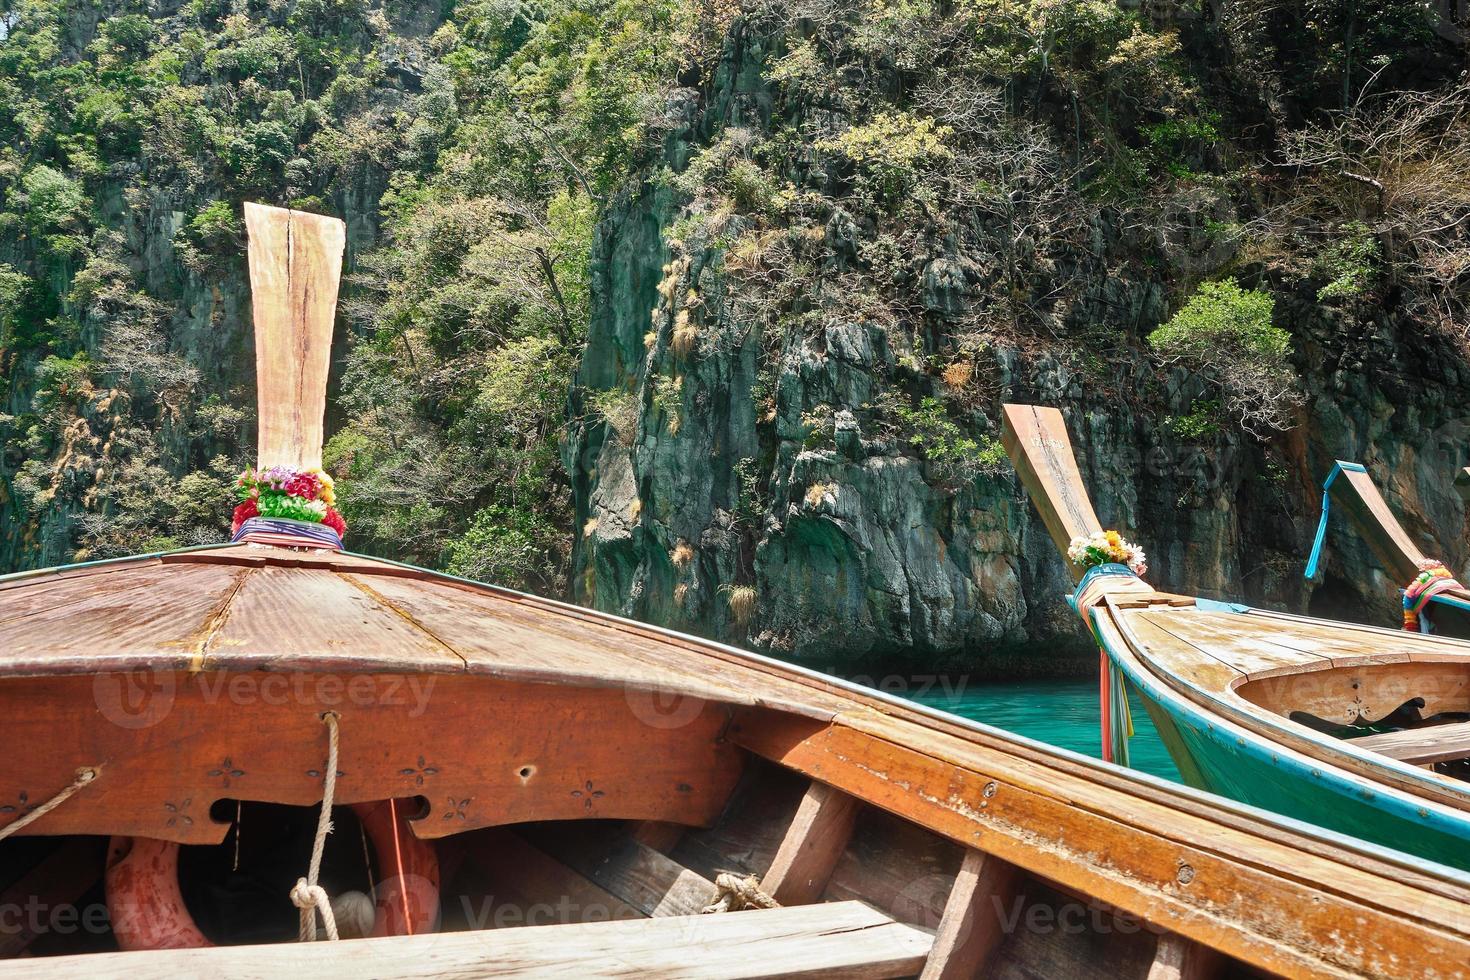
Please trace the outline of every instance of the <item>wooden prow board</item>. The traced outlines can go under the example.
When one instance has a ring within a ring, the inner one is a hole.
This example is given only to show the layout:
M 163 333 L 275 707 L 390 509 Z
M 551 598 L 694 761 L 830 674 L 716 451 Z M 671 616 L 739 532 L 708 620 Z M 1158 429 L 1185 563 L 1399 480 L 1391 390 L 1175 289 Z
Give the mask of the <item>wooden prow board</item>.
M 1339 461 L 1339 470 L 1328 490 L 1331 499 L 1346 511 L 1394 581 L 1408 584 L 1419 572 L 1418 564 L 1427 557 L 1413 542 L 1366 471 L 1353 469 Z
M 1065 554 L 1073 538 L 1088 535 L 1102 529 L 1086 492 L 1061 413 L 1057 409 L 1037 406 L 1008 404 L 1002 406 L 1002 438 L 1004 446 L 1059 551 Z M 1073 578 L 1080 580 L 1084 570 L 1068 562 Z
M 248 251 L 255 331 L 259 419 L 258 467 L 280 466 L 304 469 L 320 467 L 330 352 L 345 239 L 345 223 L 339 219 L 247 202 L 243 208 L 249 239 Z

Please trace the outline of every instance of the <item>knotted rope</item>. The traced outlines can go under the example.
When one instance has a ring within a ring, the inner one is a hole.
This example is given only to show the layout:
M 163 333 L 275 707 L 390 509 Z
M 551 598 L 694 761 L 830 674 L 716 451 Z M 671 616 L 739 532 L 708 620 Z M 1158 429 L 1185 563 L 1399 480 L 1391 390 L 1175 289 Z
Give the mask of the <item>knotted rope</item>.
M 49 800 L 0 829 L 0 840 L 3 840 L 46 815 L 94 780 L 98 775 L 100 770 L 96 767 L 83 767 L 76 770 L 75 778 L 70 784 Z
M 1464 588 L 1438 559 L 1425 559 L 1419 563 L 1420 573 L 1405 587 L 1403 599 L 1403 630 L 1413 632 L 1431 632 L 1429 618 L 1423 614 L 1434 595 L 1453 589 Z
M 321 809 L 307 876 L 299 879 L 290 892 L 291 901 L 300 911 L 300 942 L 314 941 L 317 937 L 315 917 L 320 912 L 328 939 L 334 941 L 339 939 L 335 917 L 328 894 L 317 883 L 326 837 L 332 831 L 331 812 L 337 774 L 339 734 L 337 713 L 327 710 L 321 717 L 329 732 L 329 744 Z
M 781 907 L 778 902 L 761 889 L 759 879 L 753 875 L 744 877 L 728 872 L 721 872 L 716 875 L 715 884 L 717 892 L 715 901 L 702 909 L 702 913 L 709 914 L 753 908 L 772 909 Z

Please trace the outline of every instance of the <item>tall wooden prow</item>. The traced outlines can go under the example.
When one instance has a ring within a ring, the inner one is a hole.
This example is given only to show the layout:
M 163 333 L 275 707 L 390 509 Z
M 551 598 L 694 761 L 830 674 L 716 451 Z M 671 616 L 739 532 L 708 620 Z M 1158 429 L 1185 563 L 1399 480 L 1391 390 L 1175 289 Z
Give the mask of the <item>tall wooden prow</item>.
M 1058 409 L 1031 405 L 1006 404 L 1002 406 L 1002 436 L 1003 444 L 1056 546 L 1064 555 L 1074 537 L 1090 535 L 1102 529 L 1084 486 L 1062 415 Z M 1079 581 L 1084 570 L 1068 563 L 1074 579 Z
M 345 222 L 336 218 L 247 202 L 244 209 L 249 241 L 248 251 L 255 331 L 258 397 L 258 466 L 312 469 L 321 466 L 326 395 L 332 337 L 345 241 Z
M 1093 509 L 1081 476 L 1062 415 L 1058 409 L 1038 406 L 1007 404 L 1002 406 L 1002 438 L 1003 444 L 1058 550 L 1065 556 L 1073 538 L 1088 536 L 1103 529 Z M 1135 576 L 1122 576 L 1100 581 L 1092 592 L 1094 600 L 1104 594 L 1121 597 L 1126 593 L 1128 602 L 1192 601 L 1158 592 Z M 1080 582 L 1087 570 L 1069 560 L 1066 565 L 1074 581 Z
M 1396 584 L 1408 583 L 1419 573 L 1420 565 L 1427 557 L 1413 541 L 1396 517 L 1369 474 L 1360 464 L 1338 460 L 1324 488 L 1329 499 L 1347 513 Z

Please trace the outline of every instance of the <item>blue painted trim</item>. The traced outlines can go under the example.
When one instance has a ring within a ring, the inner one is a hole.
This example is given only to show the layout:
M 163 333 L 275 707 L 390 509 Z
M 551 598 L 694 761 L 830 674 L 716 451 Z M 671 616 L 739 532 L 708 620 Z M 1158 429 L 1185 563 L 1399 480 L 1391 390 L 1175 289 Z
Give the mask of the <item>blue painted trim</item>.
M 1226 612 L 1238 614 L 1243 614 L 1251 612 L 1251 607 L 1236 602 L 1222 601 L 1196 597 L 1195 602 L 1196 608 L 1206 611 L 1215 612 Z
M 1319 523 L 1304 575 L 1308 579 L 1314 579 L 1317 573 L 1319 561 L 1327 530 L 1330 510 L 1330 487 L 1338 475 L 1343 471 L 1366 472 L 1365 467 L 1357 463 L 1336 461 L 1323 486 L 1322 509 Z

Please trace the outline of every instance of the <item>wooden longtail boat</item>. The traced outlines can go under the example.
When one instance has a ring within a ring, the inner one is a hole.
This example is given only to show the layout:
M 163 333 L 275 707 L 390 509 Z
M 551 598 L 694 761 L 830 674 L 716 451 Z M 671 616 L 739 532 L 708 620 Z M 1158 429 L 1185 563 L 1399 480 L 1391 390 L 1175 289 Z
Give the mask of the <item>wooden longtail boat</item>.
M 1071 566 L 1079 585 L 1075 600 L 1104 652 L 1101 697 L 1110 720 L 1104 742 L 1120 754 L 1126 744 L 1124 684 L 1135 689 L 1188 784 L 1459 868 L 1470 869 L 1470 787 L 1463 762 L 1470 753 L 1470 648 L 1460 642 L 1422 634 L 1313 619 L 1158 591 L 1120 565 L 1087 571 Z M 1052 537 L 1064 554 L 1073 540 L 1102 529 L 1088 499 L 1060 411 L 1010 404 L 1004 408 L 1003 440 Z M 1380 734 L 1370 725 L 1399 729 Z
M 1338 460 L 1324 482 L 1323 511 L 1316 538 L 1306 569 L 1306 578 L 1316 577 L 1332 504 L 1344 511 L 1378 558 L 1393 582 L 1401 587 L 1412 582 L 1426 570 L 1440 566 L 1439 559 L 1425 554 L 1395 515 L 1364 467 L 1359 463 Z M 1448 577 L 1425 591 L 1416 609 L 1406 610 L 1415 622 L 1435 634 L 1463 639 L 1470 638 L 1470 591 Z M 1470 491 L 1470 481 L 1457 479 L 1456 486 L 1463 496 Z
M 264 516 L 242 522 L 235 543 L 0 578 L 0 697 L 15 749 L 0 758 L 0 940 L 10 976 L 359 976 L 999 977 L 1458 976 L 1470 974 L 1470 881 L 1438 867 L 979 726 L 791 665 L 616 617 L 324 546 L 316 531 Z M 261 464 L 315 464 L 342 227 L 328 218 L 249 208 L 262 406 Z M 293 943 L 352 925 L 375 939 Z

